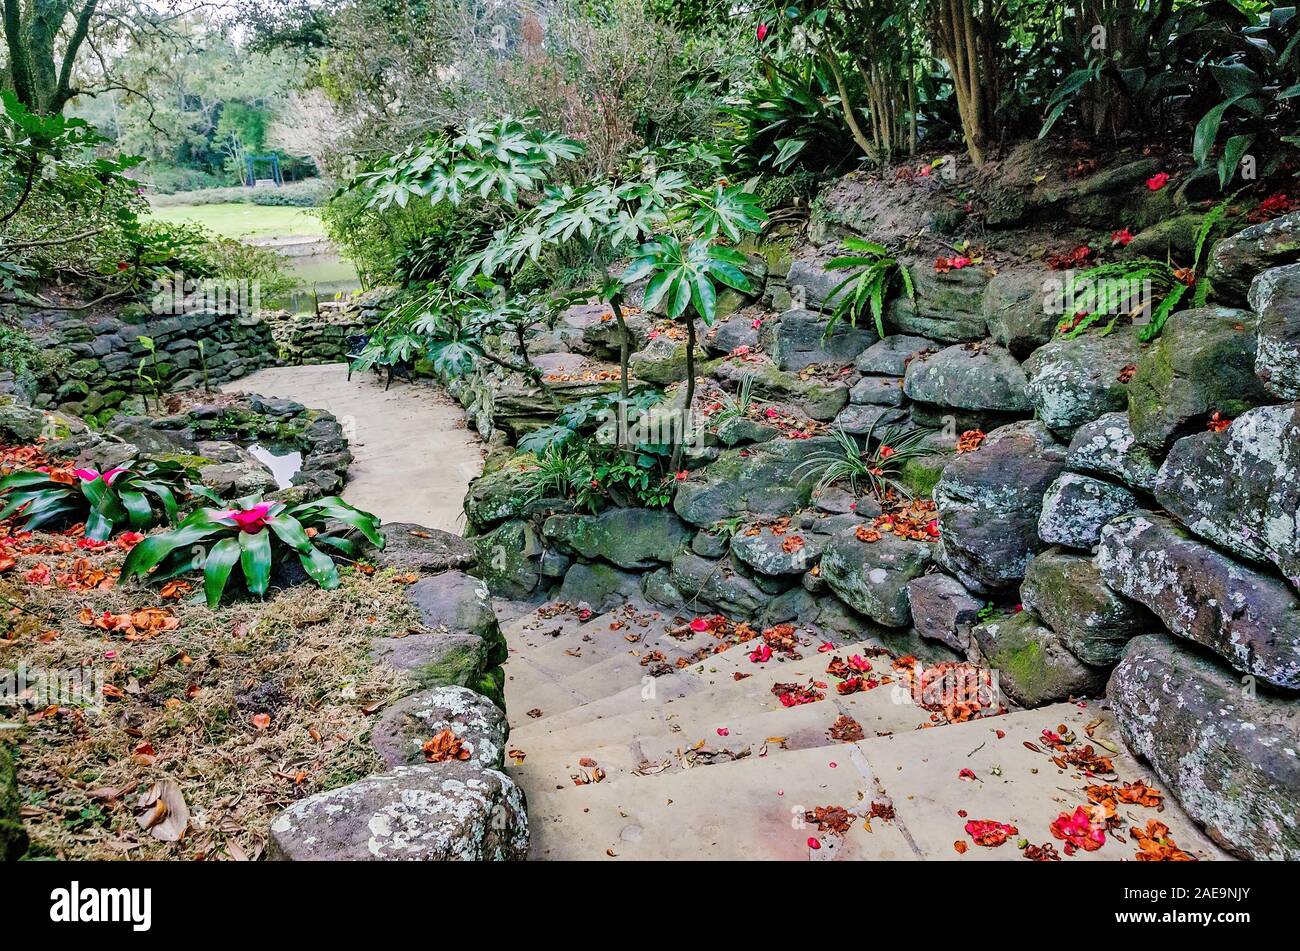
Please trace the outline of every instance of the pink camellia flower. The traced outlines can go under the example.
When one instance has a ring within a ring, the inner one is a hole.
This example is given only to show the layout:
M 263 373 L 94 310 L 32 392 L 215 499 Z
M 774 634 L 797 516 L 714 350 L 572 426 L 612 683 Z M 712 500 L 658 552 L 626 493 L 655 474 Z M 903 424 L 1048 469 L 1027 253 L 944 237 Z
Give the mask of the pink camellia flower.
M 718 736 L 723 737 L 729 736 L 729 729 L 725 727 L 721 727 L 716 730 Z
M 756 663 L 764 663 L 770 660 L 772 655 L 771 648 L 766 644 L 760 644 L 756 649 L 749 654 L 749 661 Z
M 118 467 L 102 472 L 92 469 L 75 469 L 74 474 L 83 481 L 88 482 L 92 482 L 98 479 L 103 479 L 106 485 L 111 485 L 114 479 L 119 475 L 127 470 L 123 467 Z
M 768 34 L 769 32 L 769 28 L 767 24 L 759 24 L 756 31 L 756 35 L 759 42 L 763 42 Z
M 1122 247 L 1128 245 L 1133 239 L 1133 235 L 1127 227 L 1111 232 L 1111 238 L 1112 244 L 1118 245 Z
M 1170 178 L 1169 174 L 1164 172 L 1160 172 L 1147 179 L 1145 184 L 1148 189 L 1152 191 L 1157 191 L 1163 188 L 1168 182 Z
M 266 526 L 269 519 L 270 503 L 261 503 L 244 510 L 230 510 L 220 513 L 219 518 L 233 520 L 240 529 L 247 533 L 256 533 Z

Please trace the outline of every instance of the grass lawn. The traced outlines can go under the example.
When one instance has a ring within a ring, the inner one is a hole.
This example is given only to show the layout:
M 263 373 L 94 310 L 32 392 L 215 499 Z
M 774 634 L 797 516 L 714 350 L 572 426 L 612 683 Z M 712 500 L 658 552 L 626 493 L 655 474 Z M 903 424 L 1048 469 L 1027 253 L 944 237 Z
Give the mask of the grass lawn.
M 241 239 L 297 235 L 321 235 L 325 232 L 321 222 L 312 208 L 281 206 L 264 206 L 247 203 L 222 203 L 198 205 L 178 205 L 153 209 L 150 216 L 163 221 L 196 223 L 222 236 Z

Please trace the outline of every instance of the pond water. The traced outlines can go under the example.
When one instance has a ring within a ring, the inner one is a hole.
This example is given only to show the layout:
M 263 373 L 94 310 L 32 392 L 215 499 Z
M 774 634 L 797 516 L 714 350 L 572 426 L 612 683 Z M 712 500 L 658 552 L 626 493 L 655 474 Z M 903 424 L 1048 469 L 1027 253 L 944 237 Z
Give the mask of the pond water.
M 251 455 L 270 469 L 278 488 L 286 488 L 292 485 L 292 477 L 301 470 L 303 459 L 301 451 L 287 446 L 264 445 L 260 443 L 254 443 L 245 447 Z
M 335 251 L 330 250 L 314 254 L 286 256 L 287 269 L 300 282 L 293 291 L 274 300 L 262 303 L 270 309 L 284 309 L 294 313 L 313 312 L 317 301 L 331 301 L 338 295 L 352 292 L 360 289 L 361 284 L 354 266 Z

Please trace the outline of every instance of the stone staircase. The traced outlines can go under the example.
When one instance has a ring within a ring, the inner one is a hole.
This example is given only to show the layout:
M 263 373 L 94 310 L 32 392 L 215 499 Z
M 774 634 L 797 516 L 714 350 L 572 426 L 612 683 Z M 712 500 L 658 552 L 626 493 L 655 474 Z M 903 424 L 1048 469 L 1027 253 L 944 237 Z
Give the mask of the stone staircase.
M 1126 752 L 1108 716 L 1094 703 L 1067 703 L 953 723 L 914 702 L 881 644 L 800 628 L 799 660 L 778 653 L 762 664 L 749 659 L 755 640 L 711 653 L 720 642 L 710 633 L 690 631 L 683 618 L 634 600 L 607 614 L 498 602 L 510 650 L 505 669 L 510 729 L 506 769 L 526 793 L 534 859 L 1020 859 L 1019 839 L 1063 849 L 1048 828 L 1054 818 L 1087 802 L 1086 785 L 1142 780 L 1159 789 L 1151 772 Z M 1163 811 L 1120 804 L 1119 836 L 1108 834 L 1103 848 L 1068 858 L 1132 859 L 1138 850 L 1127 830 L 1155 818 L 1166 824 L 1179 847 L 1201 859 L 1224 858 L 1165 790 Z M 1057 768 L 1041 734 L 1062 725 L 1112 760 L 1117 778 L 1089 778 L 1076 768 Z M 874 676 L 895 680 L 856 694 L 838 695 L 827 662 L 857 654 L 870 658 Z M 1019 829 L 1002 847 L 980 847 L 963 830 L 971 819 L 993 819 Z M 804 819 L 805 812 L 828 805 L 847 809 L 853 824 L 840 835 Z M 820 683 L 824 700 L 783 707 L 773 685 Z M 844 716 L 859 724 L 864 738 L 853 743 L 830 738 L 830 730 Z

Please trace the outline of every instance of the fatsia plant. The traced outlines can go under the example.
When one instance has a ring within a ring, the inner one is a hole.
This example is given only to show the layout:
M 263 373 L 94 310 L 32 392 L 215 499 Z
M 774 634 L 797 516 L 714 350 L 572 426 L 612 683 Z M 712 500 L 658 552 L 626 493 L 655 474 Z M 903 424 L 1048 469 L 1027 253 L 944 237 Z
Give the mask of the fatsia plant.
M 309 577 L 324 589 L 337 588 L 339 576 L 335 558 L 356 559 L 367 545 L 382 548 L 385 540 L 380 531 L 380 519 L 332 496 L 291 506 L 250 496 L 236 502 L 230 510 L 205 507 L 195 511 L 171 530 L 148 537 L 133 548 L 125 560 L 120 574 L 123 580 L 138 576 L 157 583 L 195 571 L 202 571 L 206 601 L 214 609 L 219 603 L 237 567 L 247 591 L 260 597 L 266 594 L 275 565 L 296 558 Z M 354 530 L 361 539 L 350 537 Z
M 85 469 L 14 472 L 0 481 L 0 519 L 12 517 L 27 529 L 84 522 L 86 538 L 104 542 L 120 530 L 146 531 L 161 522 L 171 524 L 177 521 L 181 504 L 197 497 L 215 500 L 210 491 L 197 483 L 197 473 L 177 463 L 133 460 L 124 465 L 104 471 Z
M 838 298 L 824 332 L 829 337 L 840 320 L 847 317 L 851 325 L 856 326 L 858 318 L 864 310 L 872 316 L 878 335 L 882 338 L 886 335 L 884 325 L 884 306 L 896 284 L 900 284 L 910 299 L 915 299 L 912 278 L 907 268 L 884 245 L 851 236 L 843 241 L 843 248 L 850 253 L 838 256 L 827 262 L 825 270 L 855 270 L 830 292 L 829 300 Z

